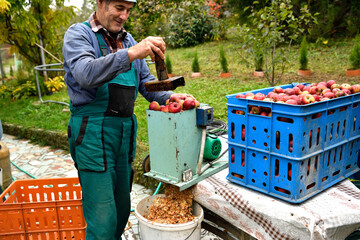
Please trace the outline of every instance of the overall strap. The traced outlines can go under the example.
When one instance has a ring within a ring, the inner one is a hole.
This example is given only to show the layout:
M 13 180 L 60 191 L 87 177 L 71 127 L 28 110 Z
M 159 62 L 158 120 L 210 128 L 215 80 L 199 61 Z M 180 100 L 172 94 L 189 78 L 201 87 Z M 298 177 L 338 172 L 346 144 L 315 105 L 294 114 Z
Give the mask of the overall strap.
M 98 40 L 99 45 L 100 49 L 100 57 L 102 56 L 106 56 L 108 54 L 108 50 L 107 46 L 100 33 L 96 32 L 95 34 Z M 90 28 L 91 28 L 90 24 L 88 24 L 90 23 L 85 21 L 85 22 L 82 23 L 84 24 Z

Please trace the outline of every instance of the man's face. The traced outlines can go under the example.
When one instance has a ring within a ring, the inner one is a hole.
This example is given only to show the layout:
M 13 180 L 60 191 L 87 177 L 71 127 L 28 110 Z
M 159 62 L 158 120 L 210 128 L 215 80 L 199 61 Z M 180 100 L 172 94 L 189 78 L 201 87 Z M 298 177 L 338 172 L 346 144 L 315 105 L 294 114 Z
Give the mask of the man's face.
M 101 2 L 98 0 L 98 7 L 96 15 L 102 26 L 106 28 L 109 31 L 114 33 L 118 33 L 121 29 L 129 16 L 131 10 L 135 3 L 118 0 L 120 1 L 112 1 L 108 4 L 107 5 L 105 0 Z

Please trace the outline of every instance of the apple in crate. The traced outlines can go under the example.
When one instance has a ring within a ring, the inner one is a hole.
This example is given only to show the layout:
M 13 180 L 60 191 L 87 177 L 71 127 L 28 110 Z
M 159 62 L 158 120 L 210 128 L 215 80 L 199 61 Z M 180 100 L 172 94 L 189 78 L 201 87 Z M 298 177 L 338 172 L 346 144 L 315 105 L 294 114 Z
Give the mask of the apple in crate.
M 278 93 L 284 93 L 284 90 L 283 89 L 279 87 L 275 87 L 273 90 L 273 92 Z
M 313 97 L 311 94 L 304 94 L 301 98 L 301 100 L 303 104 L 307 104 L 314 103 L 315 101 L 314 95 Z
M 293 99 L 290 99 L 288 100 L 284 103 L 294 105 L 298 105 L 297 101 Z
M 329 98 L 330 99 L 335 98 L 335 94 L 334 93 L 330 91 L 331 92 L 327 92 L 323 94 L 324 99 L 325 98 Z
M 293 88 L 295 95 L 300 95 L 301 93 L 301 89 L 298 87 L 297 86 L 293 87 Z
M 360 85 L 358 84 L 354 84 L 356 85 L 352 85 L 352 90 L 351 88 L 352 93 L 359 93 L 360 91 Z
M 346 89 L 351 91 L 352 87 L 350 84 L 345 83 L 340 85 L 340 89 L 342 90 Z

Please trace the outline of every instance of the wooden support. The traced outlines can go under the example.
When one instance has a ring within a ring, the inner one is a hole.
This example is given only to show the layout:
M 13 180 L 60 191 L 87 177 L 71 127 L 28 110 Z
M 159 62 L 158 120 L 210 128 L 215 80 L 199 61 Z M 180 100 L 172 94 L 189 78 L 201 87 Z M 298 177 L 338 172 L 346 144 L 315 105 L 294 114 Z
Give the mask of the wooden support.
M 224 240 L 250 240 L 255 239 L 240 229 L 228 222 L 224 219 L 208 209 L 202 206 L 204 211 L 204 220 L 202 223 L 202 228 L 203 228 L 212 233 L 220 237 Z

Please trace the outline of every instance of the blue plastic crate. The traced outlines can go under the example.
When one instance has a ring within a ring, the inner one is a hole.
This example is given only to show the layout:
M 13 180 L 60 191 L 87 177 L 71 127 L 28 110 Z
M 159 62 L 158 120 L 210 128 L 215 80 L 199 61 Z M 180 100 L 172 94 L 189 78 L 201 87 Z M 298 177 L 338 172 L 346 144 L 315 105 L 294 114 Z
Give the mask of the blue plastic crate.
M 299 203 L 355 173 L 359 170 L 357 163 L 360 145 L 360 93 L 307 105 L 293 105 L 249 99 L 234 98 L 237 94 L 227 96 L 228 101 L 229 155 L 229 174 L 227 178 L 231 181 L 260 191 L 273 196 L 295 203 Z M 267 109 L 271 112 L 271 116 L 254 115 L 249 113 L 249 106 L 258 106 Z M 266 94 L 274 89 L 272 88 L 250 91 L 255 94 L 259 92 Z M 292 87 L 297 84 L 280 86 L 286 88 Z M 289 174 L 290 170 L 292 174 L 290 178 Z

